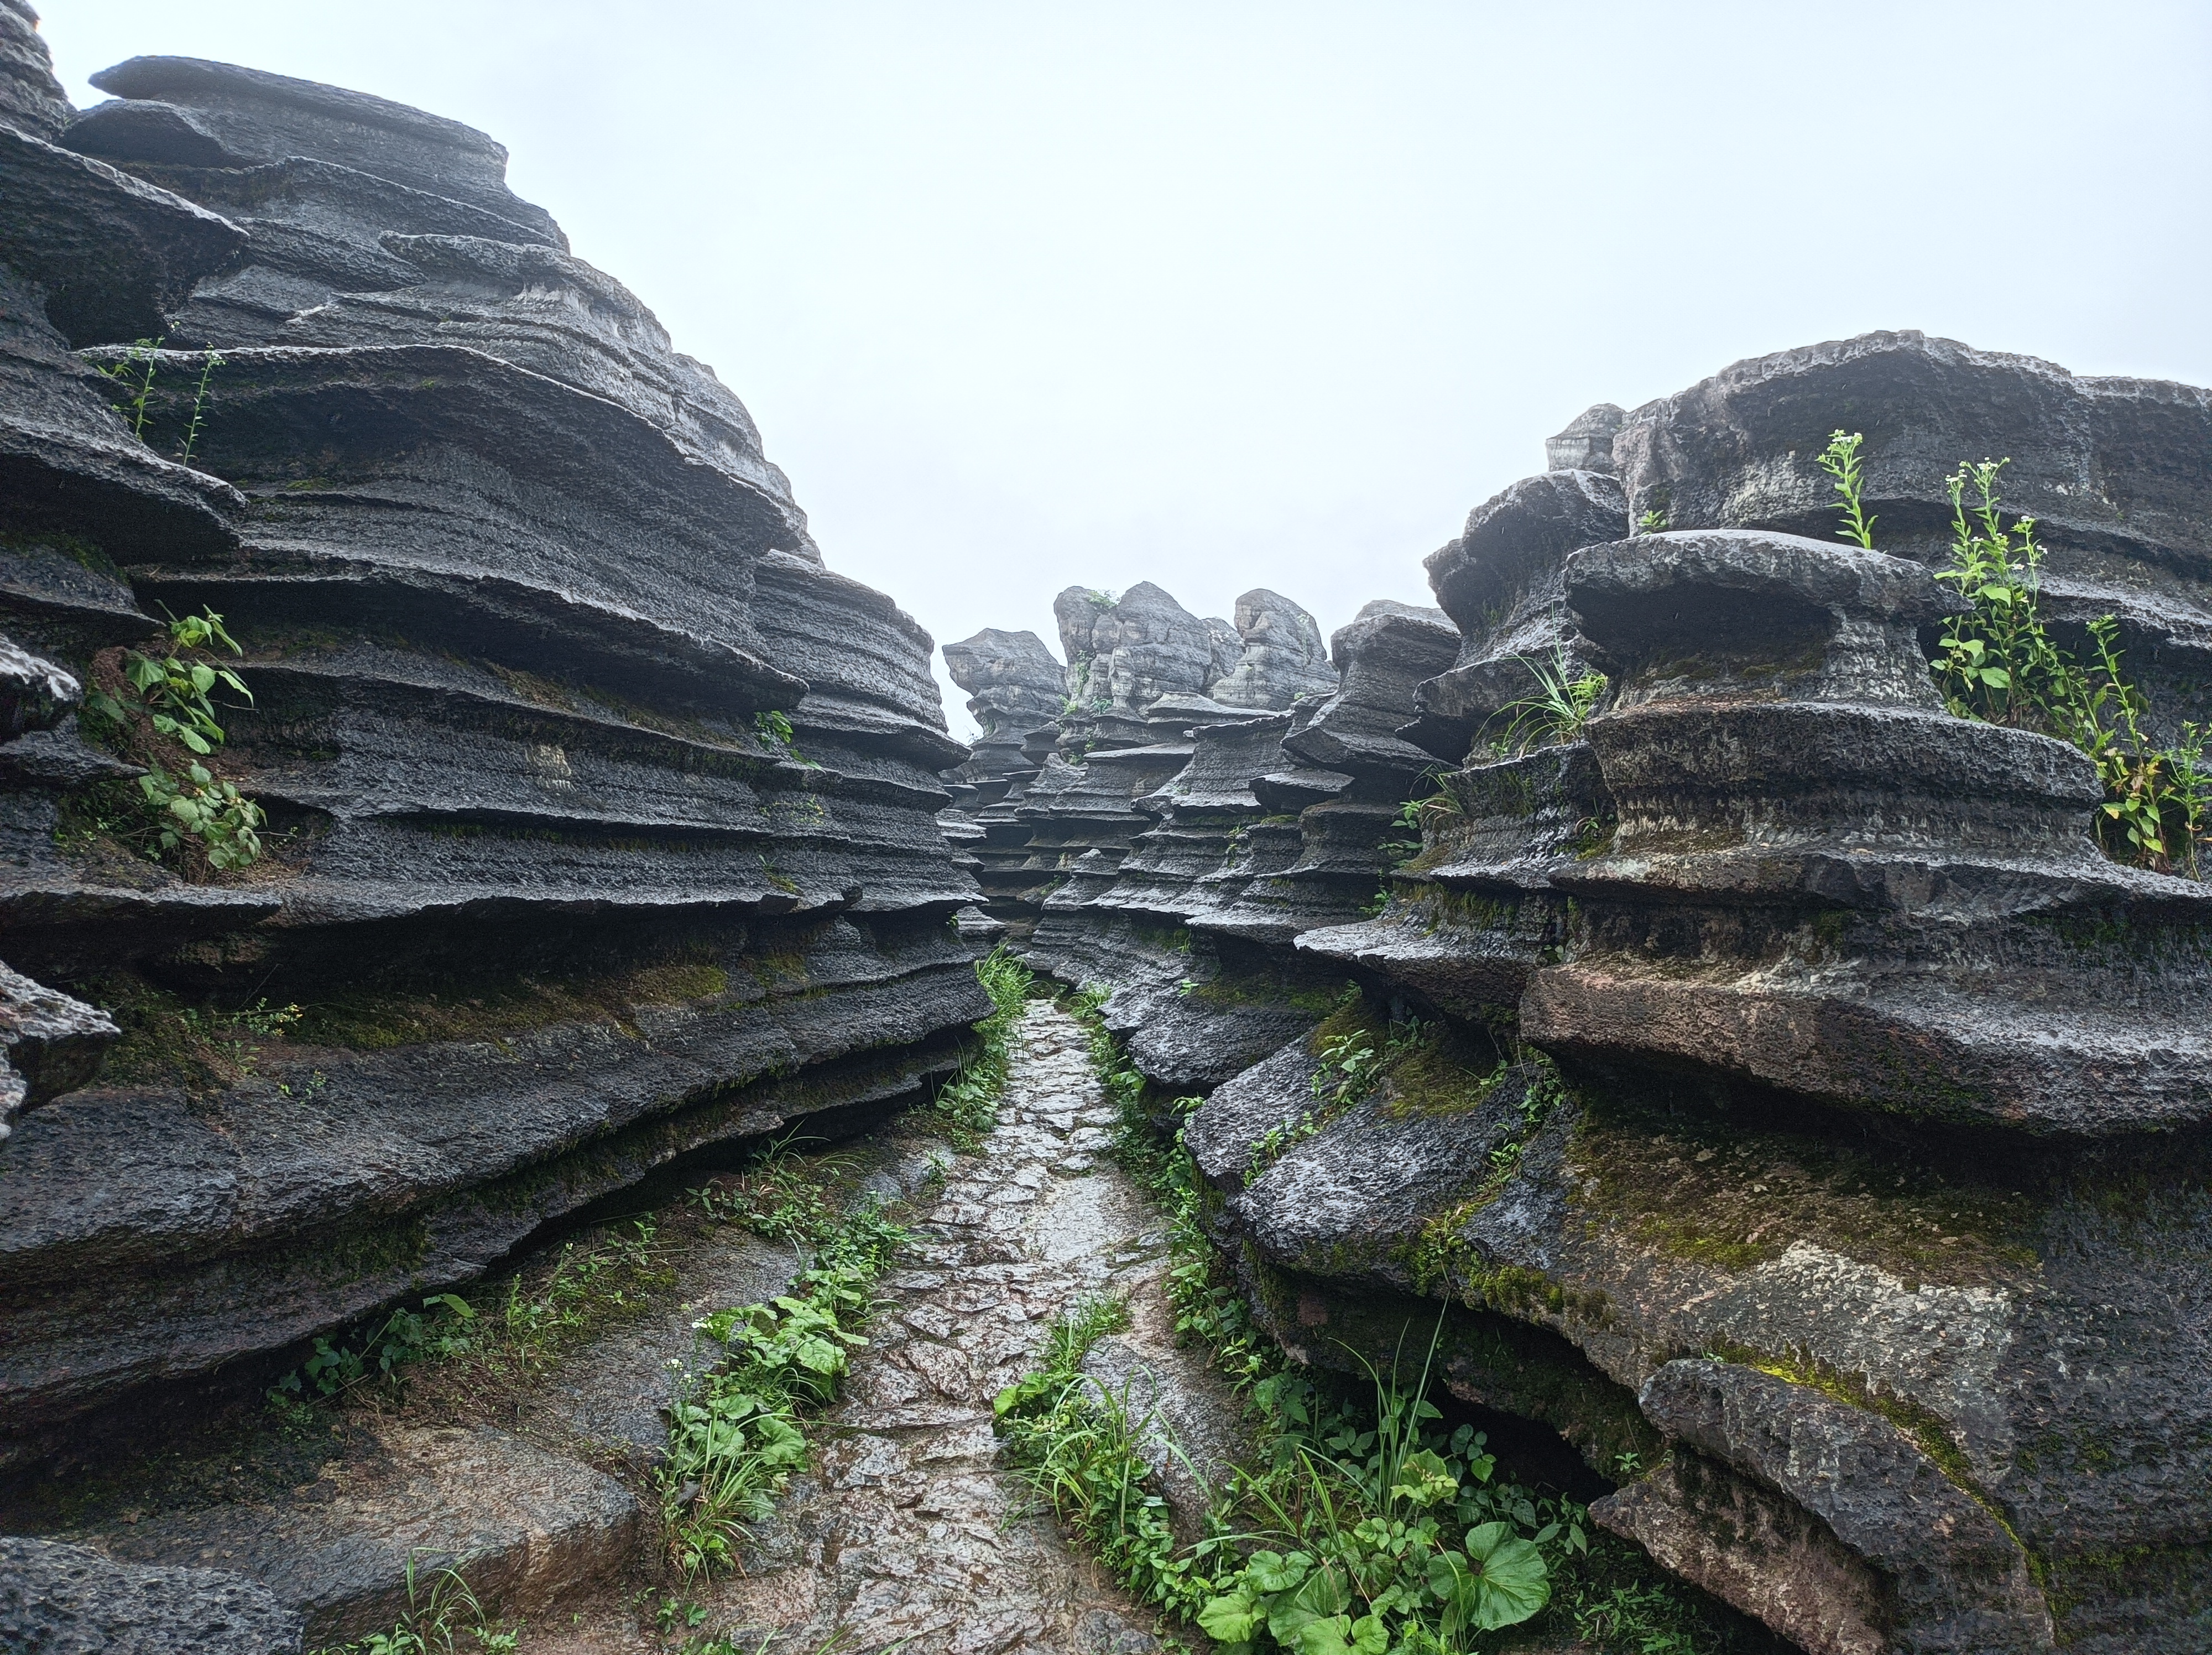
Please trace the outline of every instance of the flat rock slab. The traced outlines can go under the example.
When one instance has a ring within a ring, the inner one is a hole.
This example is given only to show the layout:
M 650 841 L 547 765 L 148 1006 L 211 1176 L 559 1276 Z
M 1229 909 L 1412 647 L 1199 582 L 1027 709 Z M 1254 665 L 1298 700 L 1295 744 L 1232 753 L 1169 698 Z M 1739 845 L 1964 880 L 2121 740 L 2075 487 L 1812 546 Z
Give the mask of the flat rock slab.
M 311 1641 L 330 1643 L 392 1624 L 408 1608 L 408 1568 L 412 1562 L 420 1592 L 441 1568 L 459 1569 L 479 1599 L 510 1615 L 528 1615 L 614 1577 L 634 1559 L 643 1518 L 634 1495 L 610 1476 L 502 1432 L 478 1427 L 392 1427 L 380 1433 L 379 1455 L 331 1471 L 276 1502 L 210 1506 L 85 1537 L 117 1559 L 246 1575 L 261 1583 L 283 1608 L 304 1615 Z
M 222 1651 L 224 1655 L 297 1655 L 302 1647 L 302 1618 L 262 1585 L 230 1573 L 203 1568 L 124 1563 L 88 1549 L 49 1541 L 0 1536 L 0 1646 L 13 1655 L 173 1655 L 185 1650 Z

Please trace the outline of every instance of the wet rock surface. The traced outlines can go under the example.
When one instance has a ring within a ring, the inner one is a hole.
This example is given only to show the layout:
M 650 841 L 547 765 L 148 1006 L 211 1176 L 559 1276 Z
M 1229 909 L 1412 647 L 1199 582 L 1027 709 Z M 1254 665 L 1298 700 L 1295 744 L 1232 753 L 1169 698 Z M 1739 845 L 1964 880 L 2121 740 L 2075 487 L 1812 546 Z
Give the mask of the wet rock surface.
M 2193 430 L 2201 391 L 2097 380 L 1911 335 L 1881 335 L 1749 362 L 1620 420 L 1610 449 L 1621 484 L 1589 469 L 1600 431 L 1563 433 L 1552 470 L 1489 502 L 1430 568 L 1467 641 L 1401 734 L 1441 749 L 1490 718 L 1529 654 L 1607 676 L 1586 718 L 1537 727 L 1446 774 L 1382 914 L 1296 938 L 1364 983 L 1363 1037 L 1382 1050 L 1387 1018 L 1414 1051 L 1351 1108 L 1317 1108 L 1318 1052 L 1297 1041 L 1217 1088 L 1186 1129 L 1255 1304 L 1285 1346 L 1316 1362 L 1387 1342 L 1423 1300 L 1451 1305 L 1439 1360 L 1455 1395 L 1555 1426 L 1600 1469 L 1626 1451 L 1656 1467 L 1594 1509 L 1660 1561 L 1811 1651 L 2193 1650 L 2212 1634 L 2212 1506 L 2181 1488 L 2212 1427 L 2191 1323 L 2212 1281 L 2201 1175 L 2212 1117 L 2197 1042 L 2212 985 L 2203 884 L 2116 862 L 2088 831 L 2103 789 L 2074 745 L 1949 714 L 1927 671 L 1928 638 L 1959 599 L 1935 579 L 1942 477 L 1963 457 L 2002 452 L 2054 499 L 2054 613 L 2121 617 L 2154 703 L 2191 708 L 2178 666 L 2185 591 L 2171 546 L 2203 547 L 2202 491 L 2144 481 L 2140 520 L 2058 496 L 2057 477 L 2105 465 L 2115 487 Z M 1809 462 L 1832 429 L 1863 424 L 1892 469 L 1868 475 L 1886 510 L 1872 553 L 1828 538 L 1832 493 Z M 1623 501 L 1647 531 L 1622 539 Z
M 978 894 L 939 827 L 943 770 L 961 763 L 928 672 L 931 639 L 889 599 L 828 569 L 744 405 L 504 181 L 505 150 L 472 128 L 361 94 L 191 58 L 136 58 L 99 78 L 115 100 L 62 121 L 40 114 L 40 45 L 11 8 L 6 44 L 19 93 L 0 131 L 7 222 L 0 488 L 12 531 L 0 560 L 10 729 L 0 752 L 0 959 L 92 1010 L 78 1039 L 16 1019 L 27 1101 L 0 1159 L 0 1464 L 21 1469 L 143 1402 L 493 1266 L 538 1232 L 684 1155 L 805 1124 L 840 1135 L 880 1120 L 952 1069 L 963 1029 L 988 1009 L 951 918 Z M 267 812 L 264 856 L 240 873 L 153 859 L 134 764 L 88 743 L 65 682 L 118 689 L 118 646 L 141 647 L 204 607 L 225 618 L 252 702 L 221 709 L 226 739 L 205 762 Z M 103 1009 L 121 1036 L 94 1074 Z
M 829 1413 L 821 1474 L 787 1500 L 746 1566 L 746 1574 L 710 1601 L 754 1639 L 778 1628 L 800 1648 L 845 1628 L 860 1650 L 904 1645 L 912 1651 L 1153 1649 L 1150 1617 L 1098 1579 L 1095 1566 L 1071 1552 L 1033 1492 L 996 1463 L 991 1398 L 1036 1365 L 1042 1338 L 1055 1317 L 1091 1298 L 1128 1297 L 1133 1327 L 1094 1350 L 1091 1371 L 1150 1416 L 1158 1458 L 1170 1433 L 1204 1466 L 1238 1450 L 1237 1405 L 1206 1367 L 1203 1353 L 1176 1350 L 1159 1285 L 1167 1244 L 1158 1214 L 1103 1153 L 1114 1114 L 1089 1065 L 1086 1032 L 1064 1013 L 1038 1003 L 1024 1022 L 998 1126 L 978 1153 L 953 1162 L 937 1203 L 920 1212 L 917 1246 L 878 1289 L 885 1301 L 844 1398 Z M 1202 1489 L 1170 1484 L 1187 1522 L 1203 1508 Z
M 0 1536 L 0 1640 L 20 1655 L 166 1655 L 186 1648 L 221 1649 L 228 1655 L 297 1655 L 302 1646 L 302 1618 L 282 1605 L 266 1587 L 235 1572 L 161 1565 L 122 1565 L 96 1552 L 51 1541 Z

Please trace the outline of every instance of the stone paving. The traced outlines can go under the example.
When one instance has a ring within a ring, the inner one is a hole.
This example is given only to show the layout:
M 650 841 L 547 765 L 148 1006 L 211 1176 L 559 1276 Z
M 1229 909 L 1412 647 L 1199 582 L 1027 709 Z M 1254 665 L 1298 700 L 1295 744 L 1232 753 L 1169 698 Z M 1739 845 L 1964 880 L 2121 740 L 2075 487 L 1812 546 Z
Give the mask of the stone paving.
M 994 1394 L 1032 1367 L 1050 1323 L 1068 1308 L 1098 1294 L 1141 1301 L 1129 1339 L 1163 1343 L 1167 1321 L 1157 1310 L 1168 1241 L 1160 1214 L 1104 1153 L 1113 1115 L 1088 1060 L 1086 1031 L 1063 1010 L 1033 1001 L 1017 1036 L 998 1129 L 947 1168 L 941 1196 L 911 1223 L 916 1243 L 878 1289 L 884 1299 L 841 1399 L 810 1431 L 823 1445 L 817 1476 L 796 1482 L 748 1557 L 744 1574 L 689 1591 L 710 1614 L 703 1627 L 749 1652 L 974 1655 L 1153 1651 L 1152 1619 L 1069 1545 L 1030 1488 L 998 1459 L 990 1407 Z M 545 1626 L 525 1640 L 530 1650 L 646 1648 L 604 1640 L 579 1626 L 572 1643 Z

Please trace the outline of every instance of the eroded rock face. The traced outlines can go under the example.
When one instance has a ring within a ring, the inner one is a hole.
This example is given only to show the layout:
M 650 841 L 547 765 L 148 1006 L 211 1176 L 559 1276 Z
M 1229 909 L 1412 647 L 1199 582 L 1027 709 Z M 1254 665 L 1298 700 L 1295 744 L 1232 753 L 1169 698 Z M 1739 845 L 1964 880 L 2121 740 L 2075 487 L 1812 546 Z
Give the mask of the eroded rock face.
M 1831 538 L 1837 522 L 1830 480 L 1808 463 L 1837 429 L 1863 433 L 1867 509 L 1875 516 L 1875 544 L 1890 553 L 1940 564 L 1954 534 L 1947 480 L 1962 463 L 2009 456 L 2000 479 L 2006 516 L 2033 515 L 2048 556 L 2041 582 L 2045 611 L 2078 643 L 2082 623 L 2108 612 L 2119 619 L 2130 673 L 2150 691 L 2160 740 L 2170 740 L 2181 719 L 2204 720 L 2212 654 L 2212 592 L 2203 556 L 2212 538 L 2212 493 L 2206 490 L 2202 456 L 2212 449 L 2212 390 L 2166 381 L 2075 375 L 2053 363 L 1903 332 L 1874 333 L 1740 362 L 1701 384 L 1630 412 L 1614 443 L 1632 515 L 1657 511 L 1671 528 L 1758 527 Z
M 1762 360 L 1627 417 L 1614 447 L 1625 489 L 1573 465 L 1507 490 L 1430 567 L 1468 642 L 1406 734 L 1435 745 L 1498 704 L 1481 672 L 1539 647 L 1607 678 L 1587 721 L 1530 731 L 1447 776 L 1381 916 L 1299 934 L 1298 951 L 1340 962 L 1370 993 L 1335 1021 L 1381 1044 L 1393 1006 L 1433 1020 L 1370 1096 L 1320 1106 L 1320 1129 L 1277 1155 L 1267 1146 L 1315 1116 L 1317 1053 L 1297 1040 L 1219 1086 L 1187 1125 L 1217 1226 L 1279 1339 L 1315 1362 L 1379 1353 L 1450 1305 L 1438 1360 L 1461 1396 L 1553 1424 L 1602 1471 L 1624 1451 L 1655 1467 L 1593 1509 L 1672 1568 L 1814 1651 L 2195 1651 L 2212 1638 L 2212 1507 L 2190 1469 L 2212 1447 L 2212 1400 L 2195 1328 L 2212 1295 L 2205 1028 L 2212 989 L 2206 886 L 2108 860 L 2088 831 L 2103 789 L 2074 746 L 1947 713 L 1927 668 L 1928 641 L 1958 599 L 1929 572 L 1948 524 L 1941 482 L 1959 457 L 2011 453 L 2023 510 L 2051 497 L 2052 592 L 2065 615 L 2120 614 L 2158 698 L 2177 665 L 2212 498 L 2175 468 L 2205 396 L 2193 388 L 2077 380 L 2048 366 L 1888 334 Z M 1838 543 L 1814 455 L 1835 427 L 1866 429 L 1879 552 Z M 1672 528 L 1623 538 L 1628 514 L 1662 513 Z M 2141 510 L 2073 494 L 2093 474 Z
M 1241 645 L 1235 667 L 1210 686 L 1210 697 L 1221 705 L 1258 711 L 1280 710 L 1302 699 L 1333 694 L 1338 680 L 1316 620 L 1306 610 L 1279 594 L 1261 587 L 1243 594 L 1237 601 L 1235 627 Z
M 42 1655 L 165 1655 L 185 1648 L 220 1649 L 235 1655 L 297 1655 L 303 1646 L 304 1617 L 283 1607 L 266 1586 L 236 1573 L 204 1568 L 121 1562 L 88 1549 L 44 1540 L 0 1536 L 0 1637 L 9 1647 Z
M 269 853 L 248 876 L 185 878 L 129 849 L 135 770 L 82 741 L 52 678 L 11 669 L 20 735 L 0 747 L 0 958 L 118 1016 L 124 1053 L 90 1086 L 48 1039 L 27 1113 L 0 1150 L 0 1463 L 19 1463 L 146 1387 L 237 1364 L 485 1269 L 544 1225 L 695 1148 L 788 1128 L 836 1134 L 880 1117 L 952 1068 L 963 1026 L 988 1009 L 949 918 L 977 894 L 939 831 L 942 770 L 961 763 L 927 670 L 931 640 L 887 598 L 827 569 L 743 405 L 504 184 L 504 150 L 470 128 L 361 94 L 192 59 L 137 59 L 100 78 L 118 96 L 46 140 L 0 126 L 9 228 L 0 491 L 16 532 L 0 551 L 0 624 L 66 676 L 113 684 L 111 648 L 158 636 L 157 614 L 222 613 L 252 695 L 211 762 L 267 810 Z M 261 1003 L 312 1007 L 304 1021 L 226 1022 Z M 129 423 L 97 364 L 134 374 Z M 196 348 L 131 356 L 139 334 Z

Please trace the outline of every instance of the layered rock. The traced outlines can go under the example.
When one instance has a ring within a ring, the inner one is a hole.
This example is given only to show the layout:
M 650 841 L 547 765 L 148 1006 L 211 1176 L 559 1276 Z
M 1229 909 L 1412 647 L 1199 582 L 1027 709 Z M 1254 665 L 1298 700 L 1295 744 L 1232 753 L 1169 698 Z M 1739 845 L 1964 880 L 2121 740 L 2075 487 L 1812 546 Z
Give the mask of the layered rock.
M 943 646 L 943 656 L 953 680 L 970 694 L 968 709 L 980 732 L 966 762 L 943 776 L 955 802 L 939 816 L 943 830 L 982 888 L 982 914 L 1006 928 L 1014 941 L 1024 941 L 1033 928 L 1045 881 L 1026 871 L 1028 829 L 1014 813 L 1026 789 L 1054 751 L 1066 699 L 1066 670 L 1036 634 L 987 629 L 968 639 Z
M 2053 363 L 1903 332 L 1875 333 L 1745 361 L 1694 386 L 1628 414 L 1613 447 L 1632 514 L 1656 512 L 1672 528 L 1769 527 L 1826 538 L 1835 532 L 1835 495 L 1828 478 L 1808 463 L 1838 428 L 1864 434 L 1865 502 L 1883 550 L 1940 566 L 1954 534 L 1947 480 L 1963 462 L 2009 459 L 1999 478 L 2006 516 L 2031 515 L 2048 557 L 2041 580 L 2044 611 L 2078 648 L 2084 622 L 2110 612 L 2118 619 L 2130 673 L 2148 693 L 2159 739 L 2171 740 L 2181 720 L 2205 720 L 2212 701 L 2212 564 L 2203 456 L 2212 448 L 2212 391 L 2164 380 L 2075 375 Z
M 939 833 L 940 772 L 967 757 L 945 734 L 922 630 L 885 597 L 828 571 L 744 408 L 621 287 L 570 255 L 550 218 L 506 191 L 500 146 L 469 128 L 359 94 L 195 60 L 138 59 L 99 78 L 118 94 L 61 135 L 96 160 L 3 127 L 11 184 L 5 490 L 15 533 L 0 554 L 0 606 L 9 627 L 80 677 L 112 673 L 104 650 L 157 634 L 155 614 L 217 611 L 240 643 L 252 705 L 222 709 L 229 738 L 210 762 L 268 811 L 267 855 L 246 873 L 184 878 L 138 851 L 131 769 L 77 741 L 68 717 L 9 743 L 0 957 L 116 1014 L 124 1041 L 104 1074 L 24 1115 L 0 1152 L 0 1461 L 52 1448 L 63 1427 L 154 1386 L 225 1369 L 487 1267 L 543 1226 L 685 1153 L 789 1127 L 835 1134 L 878 1116 L 951 1068 L 963 1026 L 988 1009 L 947 918 L 976 894 Z M 94 363 L 130 373 L 131 422 Z M 104 350 L 145 334 L 193 352 Z
M 1891 556 L 1800 535 L 1826 513 L 1758 521 L 1759 500 L 1817 498 L 1811 459 L 1838 424 L 1878 433 L 1867 401 L 1839 390 L 1964 350 L 1880 336 L 1769 360 L 1628 417 L 1616 445 L 1628 493 L 1570 469 L 1508 490 L 1431 566 L 1439 595 L 1503 634 L 1488 662 L 1545 648 L 1608 677 L 1587 725 L 1538 727 L 1447 776 L 1383 915 L 1297 938 L 1370 989 L 1324 1025 L 1389 1055 L 1375 1089 L 1317 1107 L 1316 1042 L 1294 1042 L 1217 1089 L 1187 1128 L 1212 1214 L 1277 1336 L 1313 1361 L 1378 1353 L 1449 1305 L 1438 1363 L 1463 1398 L 1554 1425 L 1604 1471 L 1625 1451 L 1656 1468 L 1593 1509 L 1668 1567 L 1814 1651 L 2195 1650 L 2212 1634 L 2212 1509 L 2189 1469 L 2212 1445 L 2212 1401 L 2191 1330 L 2212 1294 L 2204 1171 L 2212 1147 L 2203 1031 L 2212 1005 L 2212 904 L 2201 884 L 2115 864 L 2088 831 L 2101 791 L 2088 759 L 2067 744 L 1946 713 L 1927 667 L 1926 642 L 1958 600 L 1928 572 L 1933 535 Z M 2167 468 L 2161 510 L 2104 527 L 2101 555 L 2190 567 L 2185 526 L 2203 512 Z M 2182 387 L 2097 389 L 2028 376 L 2075 398 L 2068 441 L 2098 453 L 2080 421 L 2118 401 L 2183 423 L 2203 396 Z M 1624 509 L 1653 510 L 1654 453 L 1677 480 L 1734 477 L 1734 493 L 1672 496 L 1673 531 L 1621 538 Z M 2064 459 L 1964 423 L 1930 440 L 2051 476 Z M 1476 633 L 1453 672 L 1484 665 L 1490 640 Z M 1601 501 L 1578 533 L 1559 502 Z M 1967 421 L 1963 393 L 1923 417 Z M 2076 506 L 2078 545 L 2101 508 Z M 1689 512 L 1735 521 L 1686 529 Z
M 1086 776 L 1033 808 L 1035 865 L 1058 867 L 1063 881 L 1047 900 L 1030 958 L 1060 977 L 1109 989 L 1108 1026 L 1127 1035 L 1139 1068 L 1158 1084 L 1182 1092 L 1218 1084 L 1322 1018 L 1337 998 L 1344 977 L 1334 962 L 1302 957 L 1294 946 L 1302 931 L 1350 921 L 1374 903 L 1388 868 L 1404 849 L 1399 812 L 1436 760 L 1395 733 L 1413 709 L 1414 686 L 1454 660 L 1459 636 L 1441 612 L 1378 599 L 1332 639 L 1334 689 L 1325 699 L 1296 691 L 1281 662 L 1287 602 L 1258 592 L 1239 601 L 1240 621 L 1251 620 L 1243 685 L 1267 685 L 1285 709 L 1261 718 L 1222 717 L 1218 703 L 1167 695 L 1152 704 L 1151 726 L 1203 716 L 1176 741 L 1090 754 Z M 1126 814 L 1101 808 L 1099 793 L 1118 806 L 1128 788 Z

